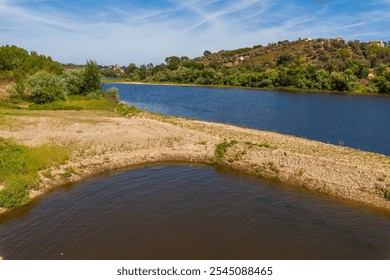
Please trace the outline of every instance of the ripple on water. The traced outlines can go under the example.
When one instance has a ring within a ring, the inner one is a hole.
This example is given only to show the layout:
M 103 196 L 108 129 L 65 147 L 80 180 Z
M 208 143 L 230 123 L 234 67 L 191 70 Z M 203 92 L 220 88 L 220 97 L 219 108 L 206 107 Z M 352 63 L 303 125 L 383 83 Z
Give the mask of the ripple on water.
M 390 245 L 387 239 L 390 228 L 390 217 L 360 209 L 308 193 L 300 192 L 288 187 L 275 185 L 235 173 L 202 166 L 157 165 L 106 175 L 56 191 L 15 217 L 7 219 L 0 224 L 0 255 L 10 259 L 221 259 L 387 259 L 390 254 Z

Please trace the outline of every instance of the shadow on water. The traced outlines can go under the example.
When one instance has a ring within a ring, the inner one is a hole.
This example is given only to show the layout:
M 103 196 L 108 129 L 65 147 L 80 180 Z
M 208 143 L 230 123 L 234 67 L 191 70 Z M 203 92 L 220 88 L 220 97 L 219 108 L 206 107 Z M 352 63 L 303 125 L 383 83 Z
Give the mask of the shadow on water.
M 7 215 L 0 223 L 0 254 L 7 259 L 386 259 L 390 258 L 390 245 L 387 239 L 390 228 L 390 216 L 385 214 L 319 196 L 300 189 L 263 180 L 224 168 L 199 165 L 179 165 L 163 163 L 113 172 L 57 189 L 43 199 Z

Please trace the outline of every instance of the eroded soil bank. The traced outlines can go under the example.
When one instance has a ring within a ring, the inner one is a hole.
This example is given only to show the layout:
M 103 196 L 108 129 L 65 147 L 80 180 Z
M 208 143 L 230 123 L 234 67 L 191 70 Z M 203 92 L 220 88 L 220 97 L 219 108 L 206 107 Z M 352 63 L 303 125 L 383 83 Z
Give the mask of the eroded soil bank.
M 39 197 L 53 187 L 72 181 L 77 181 L 104 171 L 127 167 L 131 165 L 164 161 L 210 163 L 219 164 L 267 178 L 317 191 L 324 194 L 357 202 L 363 205 L 385 210 L 390 212 L 390 202 L 385 198 L 385 194 L 390 185 L 390 157 L 382 155 L 275 133 L 243 128 L 227 125 L 145 113 L 140 113 L 133 116 L 122 117 L 114 112 L 98 111 L 30 111 L 18 110 L 16 114 L 10 110 L 1 115 L 0 130 L 0 137 L 29 146 L 48 144 L 65 145 L 71 149 L 70 160 L 65 164 L 52 170 L 49 177 L 42 175 L 37 188 L 30 190 L 30 198 Z M 0 209 L 1 214 L 7 209 Z

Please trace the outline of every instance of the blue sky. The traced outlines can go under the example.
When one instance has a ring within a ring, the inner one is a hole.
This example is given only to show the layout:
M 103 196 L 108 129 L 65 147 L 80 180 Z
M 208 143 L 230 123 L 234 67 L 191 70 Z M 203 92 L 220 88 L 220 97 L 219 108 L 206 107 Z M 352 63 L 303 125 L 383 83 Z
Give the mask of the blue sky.
M 12 44 L 48 55 L 61 62 L 83 63 L 88 59 L 96 60 L 100 64 L 114 64 L 127 65 L 132 62 L 137 64 L 150 63 L 158 64 L 164 61 L 165 57 L 174 55 L 194 57 L 202 55 L 204 50 L 217 51 L 224 49 L 232 49 L 285 40 L 294 40 L 307 37 L 316 38 L 342 37 L 347 40 L 357 39 L 363 41 L 382 39 L 390 41 L 390 0 L 355 1 L 333 0 L 306 0 L 302 1 L 292 0 L 229 0 L 225 1 L 211 0 L 198 1 L 194 0 L 142 0 L 78 0 L 0 0 L 0 45 Z

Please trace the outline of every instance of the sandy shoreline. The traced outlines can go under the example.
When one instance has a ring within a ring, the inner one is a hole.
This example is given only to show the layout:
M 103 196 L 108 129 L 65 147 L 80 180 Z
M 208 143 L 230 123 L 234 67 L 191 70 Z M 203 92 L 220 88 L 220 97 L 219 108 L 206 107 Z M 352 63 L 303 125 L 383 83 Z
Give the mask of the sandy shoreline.
M 30 146 L 49 144 L 65 145 L 71 148 L 71 156 L 69 161 L 52 172 L 52 178 L 41 177 L 38 188 L 29 191 L 32 199 L 43 196 L 48 190 L 69 182 L 75 182 L 105 171 L 129 167 L 133 165 L 168 161 L 173 162 L 200 163 L 213 164 L 217 144 L 225 142 L 230 144 L 221 160 L 222 165 L 251 174 L 304 188 L 334 197 L 356 202 L 360 204 L 390 212 L 390 202 L 384 198 L 384 193 L 390 185 L 390 157 L 281 134 L 237 127 L 229 125 L 142 113 L 129 117 L 122 117 L 114 113 L 95 111 L 27 111 L 20 110 L 18 115 L 4 115 L 6 122 L 0 124 L 0 137 L 10 139 L 18 143 Z M 70 167 L 76 172 L 69 178 L 65 179 L 61 174 Z M 0 209 L 0 213 L 4 213 L 7 209 Z

